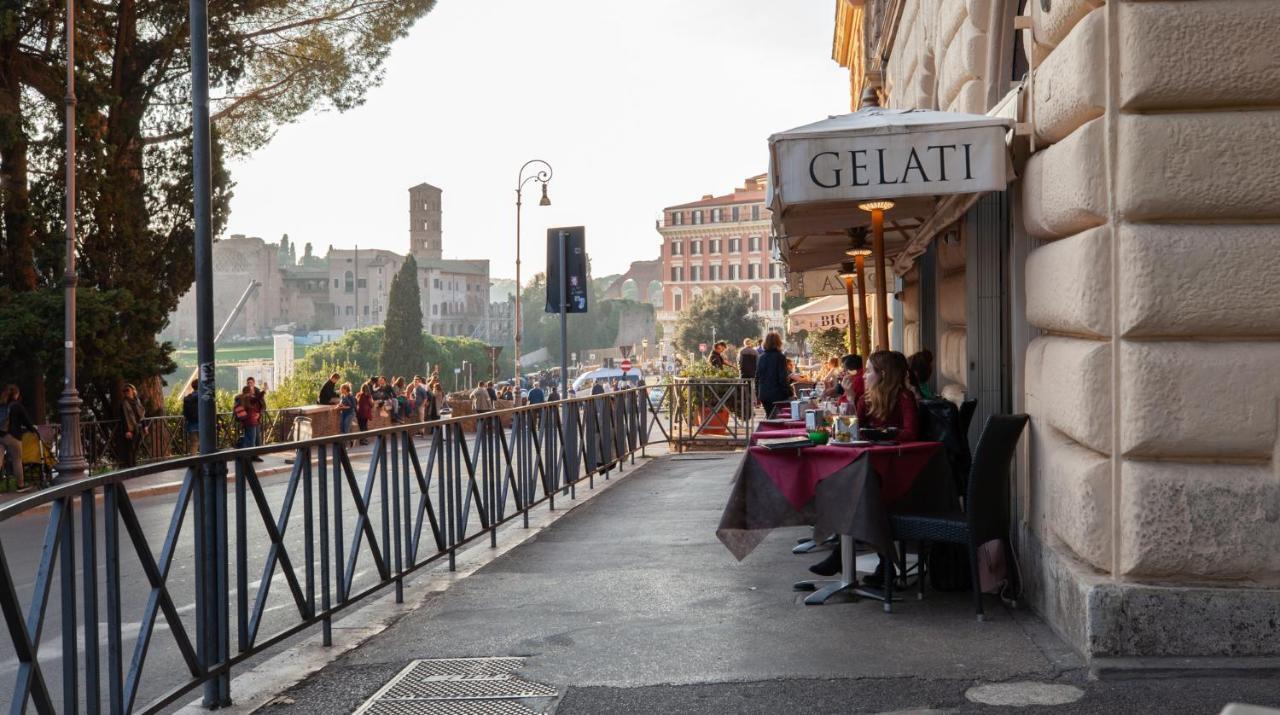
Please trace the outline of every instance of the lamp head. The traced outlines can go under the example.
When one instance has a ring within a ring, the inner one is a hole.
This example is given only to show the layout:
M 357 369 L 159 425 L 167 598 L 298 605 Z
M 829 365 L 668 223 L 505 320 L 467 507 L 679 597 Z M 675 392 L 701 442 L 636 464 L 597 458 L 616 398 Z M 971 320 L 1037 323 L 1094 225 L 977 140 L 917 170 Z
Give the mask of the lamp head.
M 845 261 L 840 264 L 839 277 L 846 280 L 853 279 L 856 275 L 856 269 L 855 264 L 851 261 Z
M 867 246 L 866 236 L 868 229 L 864 227 L 846 229 L 846 233 L 850 236 L 850 243 L 849 248 L 844 252 L 851 257 L 865 257 L 871 255 L 872 251 Z
M 539 206 L 550 206 L 551 204 L 550 200 L 547 193 L 547 186 L 546 182 L 543 182 L 541 188 L 541 197 L 539 201 Z
M 859 209 L 870 212 L 877 210 L 886 211 L 893 208 L 895 204 L 893 200 L 877 200 L 860 203 L 858 206 Z

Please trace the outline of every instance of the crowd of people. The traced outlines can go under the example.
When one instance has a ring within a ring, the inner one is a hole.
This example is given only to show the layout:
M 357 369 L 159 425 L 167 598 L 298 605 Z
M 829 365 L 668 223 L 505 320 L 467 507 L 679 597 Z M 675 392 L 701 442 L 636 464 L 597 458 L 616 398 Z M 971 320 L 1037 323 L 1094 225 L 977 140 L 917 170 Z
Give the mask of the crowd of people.
M 333 406 L 338 412 L 340 431 L 344 434 L 352 432 L 353 422 L 362 433 L 367 430 L 370 422 L 379 411 L 387 416 L 393 424 L 421 423 L 440 419 L 446 401 L 437 369 L 427 378 L 417 375 L 407 382 L 404 377 L 371 376 L 356 388 L 349 382 L 343 382 L 340 373 L 333 373 L 321 388 L 317 404 Z M 367 439 L 361 438 L 359 443 L 367 445 Z

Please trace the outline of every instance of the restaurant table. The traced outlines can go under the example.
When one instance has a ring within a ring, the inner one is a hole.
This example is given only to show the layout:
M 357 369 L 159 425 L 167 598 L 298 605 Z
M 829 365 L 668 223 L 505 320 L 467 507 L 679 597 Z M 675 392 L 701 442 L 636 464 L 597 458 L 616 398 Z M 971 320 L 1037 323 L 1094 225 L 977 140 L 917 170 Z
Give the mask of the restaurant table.
M 759 440 L 804 437 L 808 437 L 808 430 L 801 425 L 797 427 L 777 428 L 768 430 L 760 429 L 751 434 L 750 441 L 750 445 L 756 445 Z
M 892 563 L 895 555 L 888 513 L 947 514 L 958 511 L 958 499 L 941 442 L 916 442 L 897 445 L 844 446 L 832 445 L 774 450 L 759 446 L 750 446 L 739 465 L 716 535 L 739 561 L 746 557 L 776 527 L 813 525 L 815 542 L 820 543 L 833 535 L 839 535 L 843 561 L 839 580 L 796 583 L 798 589 L 814 588 L 816 592 L 804 600 L 809 605 L 821 604 L 832 595 L 855 587 L 854 554 L 857 543 L 869 545 L 884 559 Z M 879 597 L 860 589 L 859 595 Z

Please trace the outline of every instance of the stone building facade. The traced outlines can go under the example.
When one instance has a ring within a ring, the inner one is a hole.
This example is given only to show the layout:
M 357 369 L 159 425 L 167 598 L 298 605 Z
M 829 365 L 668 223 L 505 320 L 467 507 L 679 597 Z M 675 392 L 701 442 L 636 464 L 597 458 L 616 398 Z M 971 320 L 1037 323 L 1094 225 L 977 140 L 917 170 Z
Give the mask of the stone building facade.
M 692 299 L 705 292 L 733 288 L 749 296 L 756 314 L 764 320 L 767 328 L 780 329 L 783 321 L 782 304 L 786 289 L 785 266 L 776 259 L 770 237 L 770 214 L 765 205 L 765 174 L 749 178 L 731 193 L 722 196 L 704 195 L 700 200 L 665 208 L 656 228 L 662 237 L 662 301 L 657 316 L 667 341 L 674 335 L 678 317 Z
M 254 287 L 241 312 L 227 332 L 227 337 L 263 338 L 278 330 L 304 333 L 313 330 L 360 328 L 385 323 L 392 279 L 405 263 L 405 255 L 381 249 L 330 249 L 323 258 L 310 255 L 311 245 L 300 260 L 285 236 L 279 244 L 239 234 L 214 242 L 214 320 L 221 326 L 251 283 Z M 410 251 L 417 261 L 424 330 L 433 335 L 471 337 L 492 342 L 503 328 L 503 319 L 490 316 L 488 259 L 442 259 L 442 190 L 425 183 L 409 189 Z M 195 293 L 186 293 L 161 337 L 181 342 L 195 339 Z
M 1280 173 L 1280 69 L 1274 41 L 1280 34 L 1280 4 L 1267 0 L 1049 0 L 1020 3 L 1013 0 L 837 0 L 834 57 L 849 69 L 853 109 L 865 88 L 877 89 L 883 106 L 999 114 L 1017 121 L 1009 139 L 1018 178 L 1007 191 L 984 197 L 917 261 L 899 264 L 904 310 L 903 350 L 930 347 L 938 356 L 940 385 L 950 397 L 975 396 L 990 410 L 1030 413 L 1013 486 L 1015 538 L 1031 603 L 1098 668 L 1181 659 L 1280 655 L 1280 286 L 1280 228 L 1276 210 Z

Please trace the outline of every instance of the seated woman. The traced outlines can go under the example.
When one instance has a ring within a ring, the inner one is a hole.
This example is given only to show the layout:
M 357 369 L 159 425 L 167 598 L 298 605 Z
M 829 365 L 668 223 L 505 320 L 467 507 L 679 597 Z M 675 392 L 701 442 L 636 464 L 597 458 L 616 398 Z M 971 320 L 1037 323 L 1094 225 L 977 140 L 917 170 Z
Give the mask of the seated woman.
M 908 376 L 913 391 L 918 399 L 935 399 L 936 395 L 928 384 L 932 377 L 933 373 L 932 355 L 925 350 L 914 354 L 908 358 L 908 365 L 909 369 Z
M 838 388 L 843 374 L 841 367 L 840 357 L 832 356 L 827 362 L 821 374 L 819 375 L 818 382 L 820 389 L 820 396 L 824 399 L 833 399 L 838 396 L 839 392 Z
M 865 392 L 857 401 L 856 410 L 859 426 L 880 429 L 891 427 L 898 428 L 897 439 L 904 442 L 915 441 L 919 435 L 916 398 L 908 382 L 908 368 L 906 358 L 899 352 L 882 350 L 871 354 L 864 374 Z
M 865 391 L 865 378 L 861 356 L 854 354 L 848 354 L 841 358 L 843 371 L 841 375 L 837 392 L 840 402 L 856 405 L 857 401 L 861 399 Z
M 865 393 L 856 401 L 856 413 L 860 428 L 867 427 L 877 429 L 892 427 L 898 428 L 897 440 L 905 442 L 918 440 L 918 428 L 916 399 L 907 381 L 907 359 L 899 352 L 883 350 L 870 354 L 864 373 Z M 810 567 L 811 572 L 824 576 L 834 575 L 841 569 L 841 549 L 837 546 L 825 560 Z M 863 582 L 878 588 L 883 583 L 883 573 L 880 568 Z

